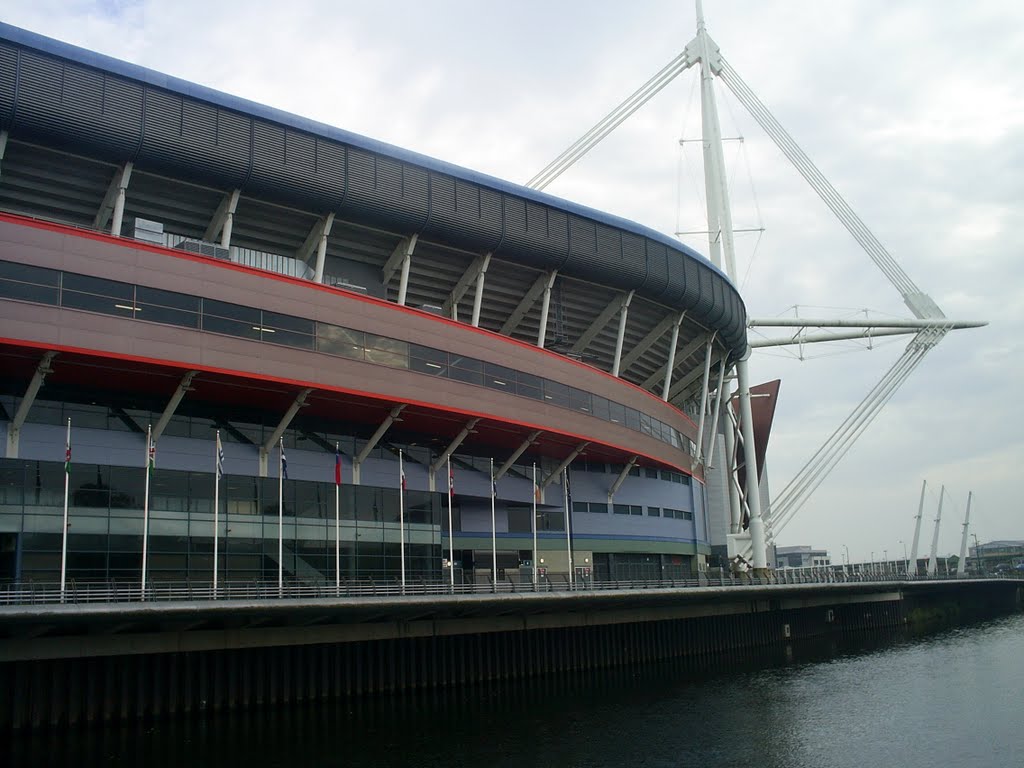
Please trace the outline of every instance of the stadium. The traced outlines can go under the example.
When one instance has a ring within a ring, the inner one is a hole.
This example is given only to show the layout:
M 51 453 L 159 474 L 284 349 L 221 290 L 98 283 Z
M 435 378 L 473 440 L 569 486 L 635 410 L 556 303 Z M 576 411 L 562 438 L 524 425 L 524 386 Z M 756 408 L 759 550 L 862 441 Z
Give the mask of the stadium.
M 42 582 L 71 581 L 209 581 L 392 582 L 400 577 L 427 582 L 529 582 L 535 566 L 545 579 L 679 579 L 702 570 L 713 547 L 705 474 L 693 450 L 704 427 L 697 408 L 709 367 L 737 360 L 747 350 L 745 306 L 722 271 L 672 238 L 611 215 L 0 23 L 0 416 L 5 434 L 0 461 L 0 579 Z

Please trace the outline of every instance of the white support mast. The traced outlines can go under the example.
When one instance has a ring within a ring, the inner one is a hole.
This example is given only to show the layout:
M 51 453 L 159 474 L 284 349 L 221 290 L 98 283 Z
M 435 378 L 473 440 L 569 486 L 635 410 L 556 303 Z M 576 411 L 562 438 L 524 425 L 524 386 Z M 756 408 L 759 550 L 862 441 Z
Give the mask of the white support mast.
M 908 564 L 908 577 L 913 578 L 917 576 L 917 561 L 922 519 L 927 483 L 926 479 L 923 480 L 919 504 L 918 512 L 915 519 L 915 527 L 910 556 Z
M 966 565 L 968 541 L 971 504 L 973 492 L 969 492 L 964 522 L 958 563 L 957 574 L 961 578 L 965 576 L 966 572 Z
M 941 486 L 937 514 L 934 527 L 927 572 L 929 576 L 935 576 L 937 573 L 937 552 L 944 496 L 944 486 Z
M 702 118 L 710 254 L 712 262 L 724 269 L 734 284 L 739 283 L 736 267 L 732 216 L 725 173 L 720 126 L 713 86 L 714 71 L 717 67 L 718 52 L 706 32 L 701 0 L 696 0 L 697 36 L 687 47 L 687 55 L 692 58 L 700 58 Z M 742 432 L 746 483 L 746 499 L 750 515 L 749 530 L 752 551 L 751 562 L 756 571 L 764 571 L 768 567 L 765 530 L 761 512 L 759 483 L 753 430 L 748 365 L 749 351 L 736 364 L 740 428 Z

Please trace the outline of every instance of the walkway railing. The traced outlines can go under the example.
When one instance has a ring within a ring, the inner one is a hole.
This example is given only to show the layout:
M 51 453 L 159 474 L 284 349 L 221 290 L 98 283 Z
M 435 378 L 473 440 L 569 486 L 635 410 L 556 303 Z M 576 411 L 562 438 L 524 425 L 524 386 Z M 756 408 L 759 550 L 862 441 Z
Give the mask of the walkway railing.
M 588 578 L 578 579 L 571 586 L 565 575 L 542 576 L 538 584 L 511 580 L 453 585 L 446 581 L 425 580 L 407 581 L 404 588 L 397 580 L 383 581 L 369 579 L 344 581 L 339 585 L 310 582 L 287 582 L 280 588 L 276 582 L 248 581 L 222 582 L 215 591 L 210 583 L 168 582 L 149 583 L 144 593 L 139 582 L 93 581 L 69 581 L 62 596 L 59 584 L 48 582 L 16 582 L 0 583 L 0 605 L 61 604 L 86 604 L 144 602 L 232 600 L 281 600 L 378 597 L 513 594 L 564 592 L 590 593 L 621 590 L 698 589 L 710 587 L 769 586 L 784 584 L 899 583 L 912 581 L 957 580 L 956 576 L 919 577 L 911 579 L 895 574 L 791 573 L 780 571 L 767 578 L 737 577 L 726 574 L 685 579 L 594 581 Z M 997 578 L 1001 576 L 969 575 L 966 579 Z M 1021 578 L 1010 573 L 1003 578 Z

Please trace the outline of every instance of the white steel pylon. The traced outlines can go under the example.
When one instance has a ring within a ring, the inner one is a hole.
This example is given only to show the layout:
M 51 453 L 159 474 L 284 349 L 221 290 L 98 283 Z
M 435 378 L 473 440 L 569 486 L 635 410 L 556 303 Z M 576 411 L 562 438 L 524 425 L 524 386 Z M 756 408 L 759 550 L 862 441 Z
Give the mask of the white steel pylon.
M 749 327 L 795 327 L 793 335 L 748 343 L 747 353 L 735 363 L 739 417 L 736 441 L 743 450 L 747 484 L 740 501 L 749 516 L 749 532 L 741 532 L 735 522 L 743 518 L 741 510 L 731 509 L 730 557 L 751 563 L 757 571 L 767 567 L 766 547 L 800 509 L 927 354 L 951 329 L 984 326 L 984 321 L 955 321 L 947 319 L 932 298 L 917 286 L 730 65 L 706 30 L 701 0 L 696 0 L 697 34 L 678 56 L 526 184 L 538 190 L 546 187 L 678 75 L 691 67 L 700 64 L 703 144 L 710 260 L 738 284 L 735 260 L 734 235 L 713 81 L 719 77 L 899 292 L 914 319 L 855 323 L 848 320 L 749 319 Z M 779 494 L 762 516 L 752 429 L 747 361 L 752 348 L 899 334 L 914 333 L 904 353 Z M 806 333 L 807 329 L 854 328 L 858 330 Z M 731 507 L 739 494 L 730 492 Z M 739 465 L 730 460 L 731 473 Z

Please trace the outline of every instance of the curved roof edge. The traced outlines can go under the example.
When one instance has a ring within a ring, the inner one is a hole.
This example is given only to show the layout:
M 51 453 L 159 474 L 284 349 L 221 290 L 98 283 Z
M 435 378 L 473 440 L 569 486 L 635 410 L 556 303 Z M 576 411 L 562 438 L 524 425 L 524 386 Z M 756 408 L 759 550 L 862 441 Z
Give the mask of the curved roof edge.
M 700 253 L 659 231 L 624 218 L 423 154 L 217 90 L 11 25 L 0 21 L 0 39 L 74 61 L 83 65 L 106 71 L 176 93 L 198 99 L 233 111 L 285 125 L 292 128 L 348 144 L 355 147 L 419 165 L 429 169 L 597 221 L 606 225 L 654 240 L 701 262 L 731 283 L 727 275 Z

